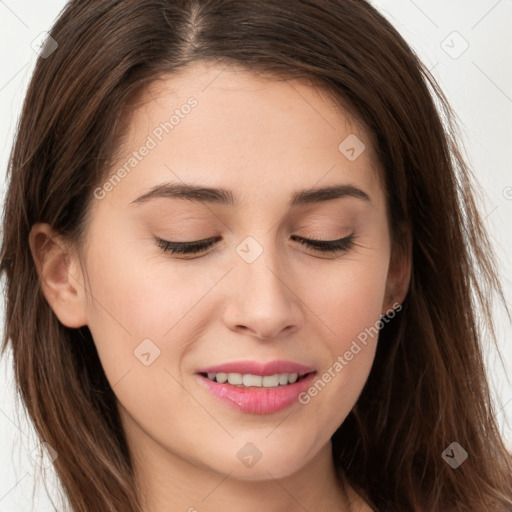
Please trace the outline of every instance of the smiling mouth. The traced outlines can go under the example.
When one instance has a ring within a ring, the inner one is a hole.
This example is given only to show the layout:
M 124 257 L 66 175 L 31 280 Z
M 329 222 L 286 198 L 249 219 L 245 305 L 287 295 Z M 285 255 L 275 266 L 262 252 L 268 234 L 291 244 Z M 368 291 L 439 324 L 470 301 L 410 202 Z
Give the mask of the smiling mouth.
M 271 388 L 284 387 L 299 382 L 304 378 L 316 372 L 309 372 L 301 374 L 295 373 L 279 373 L 272 375 L 264 375 L 266 376 L 252 374 L 230 373 L 219 372 L 211 373 L 201 372 L 199 375 L 219 384 L 228 384 L 235 387 L 244 388 L 252 387 L 253 388 Z

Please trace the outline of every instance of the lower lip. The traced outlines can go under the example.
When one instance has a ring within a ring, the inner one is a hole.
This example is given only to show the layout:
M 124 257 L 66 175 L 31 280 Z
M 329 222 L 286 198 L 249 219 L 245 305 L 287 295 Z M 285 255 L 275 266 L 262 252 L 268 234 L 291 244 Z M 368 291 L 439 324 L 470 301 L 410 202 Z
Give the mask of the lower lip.
M 295 402 L 298 402 L 298 395 L 309 387 L 316 373 L 315 371 L 295 383 L 273 388 L 241 387 L 234 386 L 227 383 L 223 384 L 215 382 L 201 375 L 196 375 L 207 390 L 227 404 L 248 414 L 272 414 L 280 411 L 290 406 Z

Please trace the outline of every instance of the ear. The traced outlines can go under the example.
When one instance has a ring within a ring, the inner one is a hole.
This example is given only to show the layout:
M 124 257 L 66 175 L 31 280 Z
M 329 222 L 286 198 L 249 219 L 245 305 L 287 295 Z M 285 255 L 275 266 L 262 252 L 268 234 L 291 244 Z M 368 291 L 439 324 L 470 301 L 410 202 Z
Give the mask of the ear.
M 30 248 L 41 282 L 42 290 L 47 301 L 61 323 L 69 328 L 77 328 L 87 325 L 86 308 L 86 297 L 82 270 L 76 255 L 72 255 L 64 239 L 55 233 L 49 224 L 37 223 L 32 226 L 29 237 Z
M 407 294 L 410 284 L 412 264 L 412 243 L 409 229 L 401 228 L 397 237 L 392 243 L 392 248 L 385 289 L 385 294 L 382 312 L 383 315 L 391 309 L 396 309 L 397 305 L 403 302 Z

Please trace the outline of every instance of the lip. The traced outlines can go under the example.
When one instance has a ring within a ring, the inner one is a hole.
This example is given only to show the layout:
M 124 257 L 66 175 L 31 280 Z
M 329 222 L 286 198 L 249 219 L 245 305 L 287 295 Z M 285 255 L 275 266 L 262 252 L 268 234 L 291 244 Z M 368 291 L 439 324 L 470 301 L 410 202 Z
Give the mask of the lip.
M 289 407 L 298 401 L 298 395 L 306 390 L 311 384 L 317 372 L 313 368 L 289 361 L 280 361 L 262 363 L 251 361 L 244 361 L 228 363 L 201 369 L 196 374 L 199 383 L 210 393 L 229 406 L 248 414 L 266 415 L 276 413 Z M 253 374 L 266 376 L 281 373 L 290 373 L 307 374 L 300 380 L 292 384 L 272 388 L 256 387 L 237 387 L 228 383 L 220 384 L 209 379 L 202 373 L 219 373 L 217 372 L 232 373 Z
M 200 369 L 195 373 L 236 373 L 266 376 L 274 375 L 280 373 L 293 373 L 304 374 L 314 372 L 315 368 L 310 367 L 290 361 L 282 360 L 275 360 L 264 363 L 255 361 L 241 361 L 231 362 Z
M 216 397 L 228 405 L 241 411 L 248 414 L 258 414 L 260 415 L 276 413 L 291 406 L 294 402 L 298 403 L 298 395 L 306 390 L 311 384 L 316 375 L 316 371 L 307 375 L 296 383 L 274 388 L 238 387 L 226 383 L 222 384 L 213 381 L 201 375 L 196 375 L 202 386 Z

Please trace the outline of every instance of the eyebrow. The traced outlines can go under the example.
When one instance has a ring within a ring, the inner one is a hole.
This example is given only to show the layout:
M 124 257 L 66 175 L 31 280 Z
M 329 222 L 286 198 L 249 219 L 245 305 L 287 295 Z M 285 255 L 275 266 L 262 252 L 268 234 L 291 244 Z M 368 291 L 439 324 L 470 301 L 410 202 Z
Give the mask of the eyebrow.
M 132 205 L 143 203 L 155 198 L 166 198 L 170 199 L 174 198 L 183 199 L 204 203 L 216 204 L 226 206 L 240 206 L 231 190 L 220 188 L 214 188 L 182 183 L 164 183 L 153 188 L 130 203 Z M 289 206 L 293 207 L 313 204 L 341 198 L 352 197 L 373 204 L 368 194 L 361 189 L 351 184 L 341 184 L 317 188 L 310 188 L 297 191 L 292 196 L 289 202 Z

